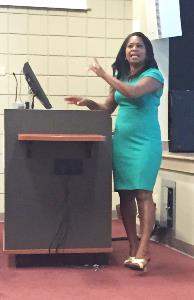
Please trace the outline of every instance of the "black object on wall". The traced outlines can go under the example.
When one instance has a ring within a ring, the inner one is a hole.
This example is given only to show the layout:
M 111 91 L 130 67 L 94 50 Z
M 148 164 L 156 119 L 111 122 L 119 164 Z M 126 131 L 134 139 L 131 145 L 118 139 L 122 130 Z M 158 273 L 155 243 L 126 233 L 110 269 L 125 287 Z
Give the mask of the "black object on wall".
M 194 91 L 171 91 L 169 95 L 169 152 L 194 152 Z
M 182 36 L 178 37 L 169 38 L 169 127 L 169 152 L 194 152 L 194 0 L 180 0 L 180 10 L 182 30 Z
M 169 90 L 183 90 L 181 91 L 188 90 L 194 90 L 194 34 L 190 36 L 182 37 L 170 38 L 169 45 Z M 194 25 L 193 23 L 193 27 L 194 29 Z
M 169 90 L 194 90 L 194 0 L 180 0 L 180 10 L 182 30 L 182 36 L 178 37 L 174 37 L 169 39 Z

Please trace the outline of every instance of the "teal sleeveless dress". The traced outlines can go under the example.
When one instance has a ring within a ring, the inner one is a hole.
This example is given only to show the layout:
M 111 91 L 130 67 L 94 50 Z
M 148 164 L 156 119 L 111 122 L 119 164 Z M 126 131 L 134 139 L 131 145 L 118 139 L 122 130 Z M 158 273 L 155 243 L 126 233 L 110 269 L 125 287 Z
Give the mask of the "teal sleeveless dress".
M 115 191 L 124 190 L 134 190 L 138 189 L 152 191 L 155 183 L 158 171 L 160 167 L 162 154 L 161 133 L 158 118 L 158 108 L 163 89 L 156 91 L 135 99 L 128 98 L 118 91 L 115 91 L 114 98 L 119 107 L 115 127 L 115 131 L 113 137 L 113 167 L 114 187 Z M 143 72 L 137 77 L 125 82 L 130 85 L 136 85 L 139 81 L 145 77 L 152 77 L 164 84 L 163 76 L 159 70 L 154 68 L 150 68 Z

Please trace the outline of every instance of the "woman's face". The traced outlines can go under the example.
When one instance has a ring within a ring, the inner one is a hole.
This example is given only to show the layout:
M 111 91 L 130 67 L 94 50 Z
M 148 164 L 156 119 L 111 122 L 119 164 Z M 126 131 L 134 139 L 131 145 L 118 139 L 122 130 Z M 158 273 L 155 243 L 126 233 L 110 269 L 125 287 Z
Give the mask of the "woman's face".
M 141 38 L 137 36 L 132 36 L 128 41 L 125 52 L 126 56 L 126 60 L 128 61 L 130 65 L 138 67 L 142 66 L 145 64 L 146 54 L 146 49 L 144 44 Z

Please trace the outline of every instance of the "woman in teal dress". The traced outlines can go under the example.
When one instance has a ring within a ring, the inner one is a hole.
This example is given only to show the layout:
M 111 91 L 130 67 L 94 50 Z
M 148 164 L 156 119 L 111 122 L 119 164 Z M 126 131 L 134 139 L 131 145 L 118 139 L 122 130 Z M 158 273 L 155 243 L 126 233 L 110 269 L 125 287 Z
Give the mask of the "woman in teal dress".
M 124 265 L 132 269 L 145 270 L 148 262 L 150 258 L 149 253 L 149 243 L 150 237 L 155 221 L 155 206 L 152 197 L 152 193 L 161 161 L 162 150 L 160 128 L 158 120 L 158 108 L 163 89 L 163 77 L 157 66 L 154 56 L 152 44 L 148 38 L 141 32 L 134 32 L 125 39 L 120 49 L 113 65 L 113 76 L 105 72 L 96 59 L 94 63 L 90 66 L 90 70 L 105 81 L 110 85 L 110 92 L 104 103 L 100 104 L 92 100 L 74 96 L 65 98 L 70 103 L 87 107 L 92 110 L 99 109 L 103 109 L 111 113 L 118 107 L 118 111 L 113 139 L 113 170 L 115 191 L 119 192 L 121 214 L 123 222 L 127 235 L 129 243 L 129 257 L 124 261 Z M 137 239 L 136 226 L 137 206 L 141 217 L 140 220 L 142 231 L 141 240 Z

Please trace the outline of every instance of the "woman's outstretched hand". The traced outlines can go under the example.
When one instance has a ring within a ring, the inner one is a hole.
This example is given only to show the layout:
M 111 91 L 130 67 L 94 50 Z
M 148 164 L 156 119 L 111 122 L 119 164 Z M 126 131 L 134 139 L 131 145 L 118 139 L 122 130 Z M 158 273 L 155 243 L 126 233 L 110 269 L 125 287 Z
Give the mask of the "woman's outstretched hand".
M 82 97 L 78 96 L 68 96 L 64 98 L 65 102 L 66 100 L 68 104 L 73 104 L 79 106 L 87 106 L 88 102 L 88 100 Z
M 96 58 L 94 58 L 94 63 L 90 65 L 89 70 L 90 72 L 90 70 L 94 72 L 97 76 L 103 78 L 105 74 L 105 71 L 104 70 L 101 66 Z

